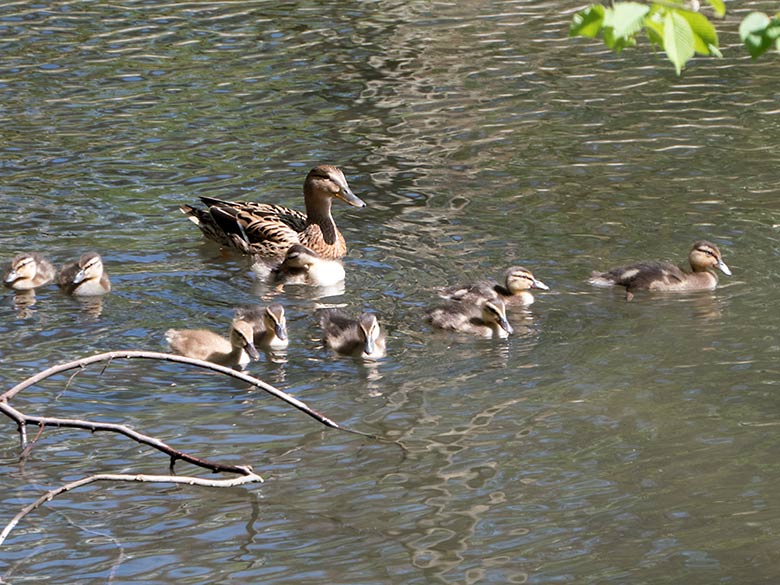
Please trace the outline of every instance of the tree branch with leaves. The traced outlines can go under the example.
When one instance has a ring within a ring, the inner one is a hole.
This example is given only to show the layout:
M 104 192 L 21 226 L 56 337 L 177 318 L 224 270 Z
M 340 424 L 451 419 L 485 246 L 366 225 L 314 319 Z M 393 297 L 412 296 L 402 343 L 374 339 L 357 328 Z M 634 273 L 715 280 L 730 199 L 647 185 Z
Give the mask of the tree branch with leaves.
M 675 67 L 677 74 L 681 74 L 688 61 L 696 54 L 708 56 L 722 57 L 719 47 L 717 30 L 708 17 L 700 11 L 700 1 L 657 0 L 649 3 L 631 2 L 611 2 L 609 6 L 594 4 L 574 15 L 570 28 L 570 36 L 600 37 L 608 47 L 618 53 L 628 47 L 636 46 L 638 34 L 644 31 L 653 45 L 660 47 Z M 771 16 L 758 12 L 753 12 L 743 19 L 739 31 L 743 43 L 754 59 L 774 46 L 780 52 L 780 15 Z M 723 0 L 706 0 L 715 17 L 721 18 L 727 13 Z

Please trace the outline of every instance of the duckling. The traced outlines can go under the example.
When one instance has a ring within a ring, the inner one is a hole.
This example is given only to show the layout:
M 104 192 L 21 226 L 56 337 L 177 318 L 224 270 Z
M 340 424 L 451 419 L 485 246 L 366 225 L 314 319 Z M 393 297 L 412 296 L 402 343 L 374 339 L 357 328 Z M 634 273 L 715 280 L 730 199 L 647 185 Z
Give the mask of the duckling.
M 480 299 L 500 299 L 507 305 L 519 305 L 528 306 L 534 303 L 535 299 L 529 289 L 549 290 L 548 286 L 540 280 L 536 279 L 531 271 L 521 266 L 512 266 L 505 271 L 504 285 L 491 281 L 479 281 L 468 285 L 452 287 L 441 291 L 440 296 L 453 301 L 463 301 L 475 303 Z
M 35 289 L 37 287 L 47 284 L 53 280 L 55 275 L 55 270 L 51 263 L 37 253 L 21 253 L 13 258 L 3 280 L 6 287 L 19 291 L 26 291 Z
M 716 245 L 703 239 L 694 243 L 689 253 L 690 272 L 670 263 L 650 261 L 638 262 L 603 272 L 594 271 L 588 281 L 591 285 L 602 286 L 620 285 L 626 288 L 626 301 L 631 301 L 635 291 L 641 290 L 678 292 L 687 291 L 713 290 L 718 282 L 718 277 L 712 269 L 717 268 L 729 277 L 733 273 L 723 261 L 720 251 Z
M 513 329 L 507 319 L 505 303 L 500 299 L 472 299 L 466 301 L 454 302 L 435 308 L 427 314 L 427 320 L 432 326 L 442 329 L 458 331 L 489 338 L 505 338 L 513 333 Z
M 349 318 L 344 312 L 334 309 L 329 309 L 322 312 L 321 319 L 321 326 L 323 330 L 323 342 L 338 353 L 368 359 L 377 359 L 386 356 L 386 347 L 385 336 L 375 315 L 370 313 L 362 313 L 357 320 Z
M 65 293 L 76 296 L 97 296 L 106 294 L 111 291 L 111 284 L 107 273 L 104 268 L 100 255 L 95 252 L 89 252 L 82 255 L 78 262 L 69 264 L 63 267 L 57 277 L 57 284 Z
M 253 328 L 250 322 L 237 317 L 231 324 L 229 331 L 229 340 L 211 331 L 203 329 L 195 330 L 183 330 L 169 329 L 164 335 L 173 352 L 186 357 L 204 360 L 243 371 L 251 360 L 256 360 L 260 357 L 253 343 Z
M 255 347 L 267 350 L 285 349 L 289 345 L 284 307 L 280 304 L 274 303 L 265 308 L 255 307 L 236 310 L 237 318 L 249 322 L 253 328 L 253 338 Z
M 324 287 L 332 286 L 343 281 L 346 277 L 343 265 L 340 261 L 323 258 L 310 249 L 300 244 L 293 244 L 287 251 L 284 261 L 277 267 L 272 270 L 270 277 L 271 282 L 276 285 L 295 284 L 300 284 Z
M 352 192 L 342 171 L 333 165 L 317 165 L 308 174 L 303 187 L 306 213 L 276 205 L 252 202 L 231 202 L 208 197 L 199 198 L 208 208 L 200 209 L 185 204 L 179 209 L 202 230 L 205 236 L 225 246 L 269 260 L 282 261 L 288 248 L 295 243 L 302 244 L 326 259 L 335 259 L 345 256 L 346 244 L 331 215 L 332 199 L 336 198 L 356 207 L 364 207 L 365 203 Z

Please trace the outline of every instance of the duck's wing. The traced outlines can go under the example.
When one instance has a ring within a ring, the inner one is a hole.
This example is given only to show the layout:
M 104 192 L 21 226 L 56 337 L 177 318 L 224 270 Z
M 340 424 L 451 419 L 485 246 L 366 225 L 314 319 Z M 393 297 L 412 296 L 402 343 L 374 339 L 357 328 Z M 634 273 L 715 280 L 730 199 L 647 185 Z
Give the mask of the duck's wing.
M 479 299 L 494 299 L 498 297 L 497 286 L 499 285 L 494 281 L 489 281 L 486 280 L 473 283 L 441 289 L 438 293 L 441 298 L 453 301 L 463 301 L 474 302 Z
M 234 248 L 245 254 L 251 253 L 272 256 L 283 255 L 289 246 L 298 242 L 298 234 L 306 228 L 306 216 L 299 211 L 277 205 L 251 202 L 239 202 L 227 201 L 209 197 L 200 197 L 206 208 L 202 209 L 184 205 L 180 209 L 199 227 L 206 237 L 226 246 Z
M 601 275 L 615 284 L 631 289 L 650 289 L 654 284 L 661 283 L 673 285 L 683 283 L 686 274 L 678 267 L 670 263 L 647 261 L 616 268 Z

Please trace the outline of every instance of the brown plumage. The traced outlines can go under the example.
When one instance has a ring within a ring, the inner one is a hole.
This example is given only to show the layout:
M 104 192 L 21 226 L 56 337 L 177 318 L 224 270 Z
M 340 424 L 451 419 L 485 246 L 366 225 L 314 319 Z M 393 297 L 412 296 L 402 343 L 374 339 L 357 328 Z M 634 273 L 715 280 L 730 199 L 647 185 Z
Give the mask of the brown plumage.
M 274 303 L 264 308 L 260 307 L 242 308 L 236 311 L 237 318 L 249 322 L 253 328 L 254 345 L 265 350 L 273 350 L 286 348 L 289 344 L 284 307 L 280 304 Z
M 645 261 L 634 263 L 604 272 L 594 271 L 588 281 L 591 285 L 602 286 L 622 286 L 626 288 L 626 300 L 630 301 L 637 290 L 681 292 L 714 289 L 719 281 L 713 269 L 717 268 L 727 275 L 731 275 L 731 271 L 722 259 L 720 251 L 716 245 L 707 241 L 701 240 L 694 243 L 688 257 L 691 269 L 686 270 L 667 262 Z
M 107 273 L 104 268 L 100 255 L 95 252 L 89 252 L 82 255 L 77 262 L 65 265 L 57 276 L 57 284 L 65 293 L 76 296 L 95 296 L 104 295 L 110 292 L 111 286 Z
M 384 357 L 386 353 L 385 335 L 381 330 L 376 316 L 370 313 L 362 313 L 358 319 L 352 319 L 340 310 L 330 309 L 321 312 L 321 323 L 324 343 L 340 354 L 369 359 L 376 359 Z
M 504 283 L 500 284 L 491 280 L 479 281 L 475 283 L 447 288 L 440 292 L 440 296 L 449 300 L 476 303 L 482 299 L 499 299 L 508 305 L 522 305 L 527 306 L 533 304 L 535 299 L 529 289 L 549 290 L 548 286 L 541 281 L 535 278 L 531 271 L 521 266 L 512 266 L 504 272 Z
M 426 316 L 429 323 L 437 328 L 456 331 L 489 338 L 504 338 L 513 333 L 513 329 L 507 320 L 505 304 L 501 299 L 489 299 L 469 298 L 462 301 L 452 301 L 429 311 Z
M 5 275 L 4 280 L 5 287 L 20 291 L 31 290 L 37 287 L 47 284 L 52 281 L 55 275 L 55 270 L 51 263 L 37 253 L 22 253 L 13 258 Z
M 201 229 L 205 236 L 223 245 L 269 262 L 282 260 L 288 248 L 292 245 L 298 243 L 308 247 L 323 258 L 332 259 L 343 257 L 346 252 L 346 244 L 331 215 L 331 205 L 334 197 L 356 207 L 364 207 L 365 203 L 352 193 L 341 170 L 331 165 L 318 165 L 308 173 L 304 185 L 305 213 L 277 205 L 251 202 L 234 202 L 205 197 L 200 197 L 207 209 L 200 209 L 185 204 L 180 210 Z
M 205 329 L 191 330 L 182 330 L 170 329 L 166 332 L 165 337 L 173 352 L 183 356 L 212 362 L 217 364 L 236 369 L 244 369 L 251 360 L 256 360 L 260 357 L 253 343 L 253 326 L 245 320 L 239 318 L 232 322 L 229 331 L 229 338 L 227 339 L 216 333 Z

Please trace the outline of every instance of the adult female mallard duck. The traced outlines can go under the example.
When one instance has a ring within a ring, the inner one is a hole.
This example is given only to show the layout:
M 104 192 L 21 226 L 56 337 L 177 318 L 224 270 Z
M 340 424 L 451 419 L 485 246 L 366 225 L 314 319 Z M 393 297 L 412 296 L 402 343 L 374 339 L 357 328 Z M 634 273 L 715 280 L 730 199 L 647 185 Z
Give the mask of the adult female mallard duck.
M 521 266 L 512 266 L 504 272 L 504 285 L 491 280 L 480 281 L 466 285 L 447 288 L 440 292 L 440 296 L 449 300 L 476 303 L 480 299 L 500 299 L 507 305 L 520 305 L 527 306 L 532 304 L 535 300 L 529 289 L 549 290 L 548 286 L 540 280 L 536 279 L 531 271 Z
M 691 270 L 685 270 L 670 263 L 651 261 L 638 262 L 603 272 L 594 271 L 588 281 L 591 285 L 602 286 L 618 285 L 626 288 L 626 300 L 630 301 L 637 290 L 681 292 L 687 291 L 710 290 L 715 288 L 719 280 L 713 269 L 717 268 L 727 275 L 731 276 L 731 271 L 722 259 L 720 251 L 716 245 L 707 241 L 701 240 L 694 243 L 688 257 Z
M 55 275 L 55 270 L 51 263 L 37 253 L 21 253 L 13 258 L 3 280 L 6 287 L 19 291 L 25 291 L 32 290 L 40 286 L 47 284 L 52 281 Z
M 237 318 L 248 322 L 253 326 L 253 338 L 255 347 L 267 350 L 285 349 L 289 345 L 284 307 L 280 304 L 274 303 L 264 308 L 262 307 L 243 308 L 236 311 Z
M 228 367 L 241 370 L 245 368 L 251 360 L 256 360 L 260 357 L 253 343 L 253 326 L 247 321 L 237 317 L 231 324 L 229 331 L 229 338 L 227 339 L 216 333 L 205 329 L 193 330 L 183 330 L 169 329 L 165 334 L 165 338 L 174 353 L 187 357 L 208 361 Z
M 323 258 L 310 249 L 300 244 L 293 244 L 287 251 L 284 261 L 271 271 L 270 280 L 273 284 L 279 285 L 292 284 L 300 284 L 324 287 L 331 286 L 341 282 L 345 279 L 345 273 L 343 265 L 340 261 Z
M 82 255 L 78 261 L 67 265 L 63 267 L 57 277 L 57 284 L 65 293 L 76 296 L 97 296 L 104 295 L 110 292 L 111 286 L 108 275 L 104 268 L 100 255 L 95 252 L 89 252 Z
M 340 310 L 334 309 L 327 309 L 321 313 L 321 326 L 323 330 L 323 339 L 324 343 L 340 354 L 369 359 L 383 358 L 386 354 L 385 336 L 375 315 L 370 313 L 362 313 L 357 320 L 352 319 Z
M 225 246 L 233 248 L 245 254 L 251 254 L 270 263 L 282 261 L 290 245 L 302 244 L 324 258 L 335 259 L 344 256 L 346 252 L 346 244 L 331 215 L 332 200 L 336 198 L 356 207 L 364 207 L 365 203 L 352 192 L 342 171 L 332 165 L 318 165 L 308 173 L 303 187 L 306 213 L 277 205 L 251 202 L 231 202 L 208 197 L 200 197 L 207 209 L 199 209 L 185 204 L 180 210 L 201 229 L 205 236 Z
M 429 311 L 427 315 L 428 322 L 433 326 L 441 329 L 457 331 L 490 338 L 505 338 L 514 332 L 508 321 L 504 302 L 500 299 L 479 299 L 473 298 L 457 302 L 453 301 Z

